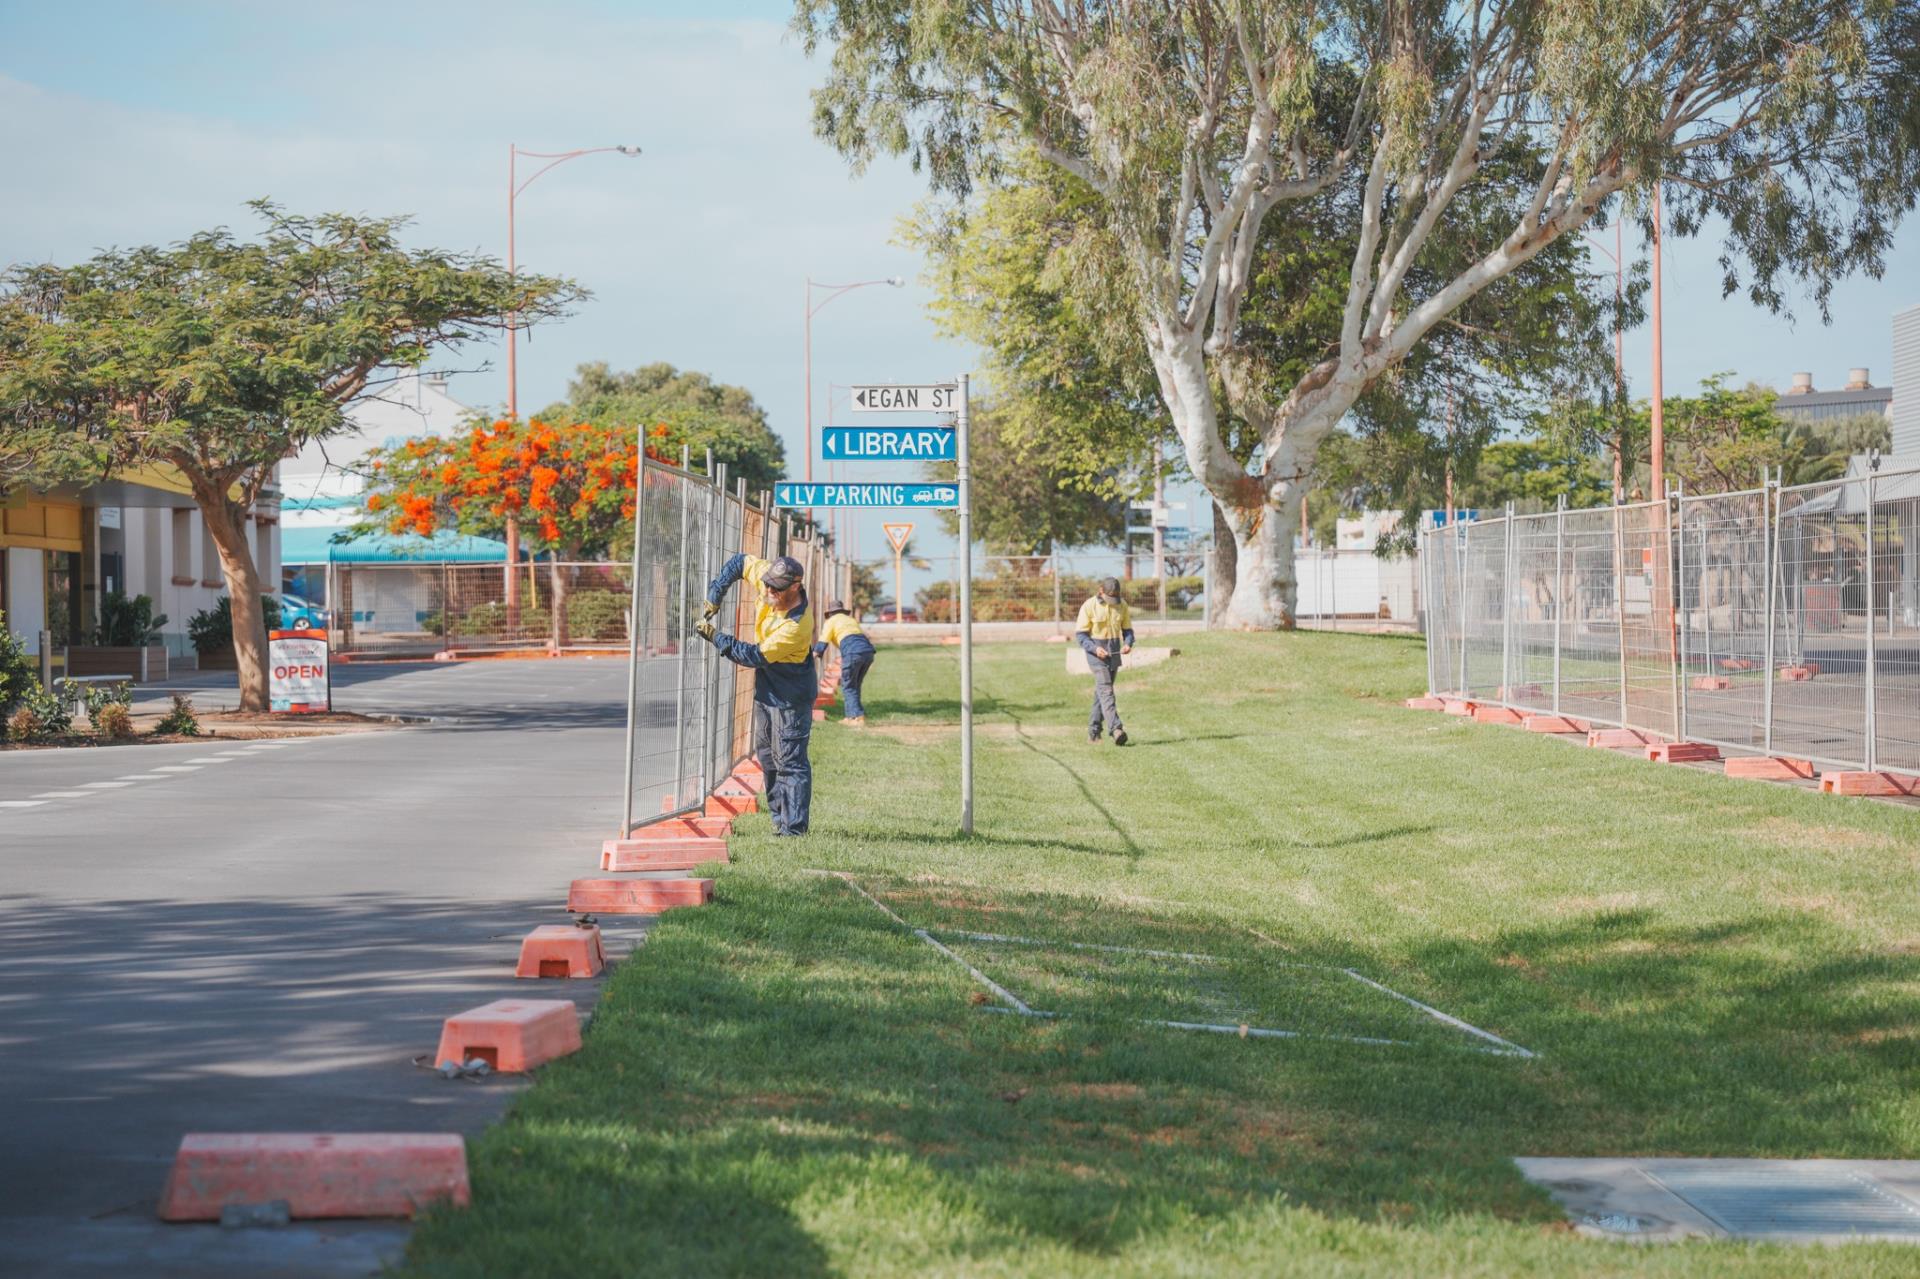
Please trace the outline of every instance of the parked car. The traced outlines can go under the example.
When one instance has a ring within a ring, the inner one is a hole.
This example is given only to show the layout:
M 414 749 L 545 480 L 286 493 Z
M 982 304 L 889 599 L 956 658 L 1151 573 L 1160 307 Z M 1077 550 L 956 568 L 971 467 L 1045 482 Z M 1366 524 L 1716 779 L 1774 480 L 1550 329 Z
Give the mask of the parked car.
M 922 620 L 918 611 L 910 606 L 901 611 L 893 602 L 882 602 L 877 606 L 876 621 L 884 623 L 901 622 L 916 623 Z
M 301 597 L 284 592 L 280 597 L 281 609 L 281 625 L 283 629 L 305 629 L 324 630 L 328 628 L 329 613 L 325 608 Z

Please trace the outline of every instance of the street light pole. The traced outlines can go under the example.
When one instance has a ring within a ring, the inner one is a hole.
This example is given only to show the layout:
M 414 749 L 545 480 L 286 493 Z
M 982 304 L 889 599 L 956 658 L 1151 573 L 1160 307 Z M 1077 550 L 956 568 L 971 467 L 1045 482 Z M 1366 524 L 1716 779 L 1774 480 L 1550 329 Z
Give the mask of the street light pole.
M 1652 473 L 1649 496 L 1652 501 L 1664 500 L 1663 332 L 1662 325 L 1662 245 L 1660 187 L 1656 180 L 1652 193 L 1653 234 L 1652 271 L 1652 323 L 1650 457 Z
M 510 142 L 507 260 L 510 281 L 517 275 L 515 207 L 518 195 L 545 173 L 562 163 L 585 155 L 611 152 L 638 158 L 641 147 L 624 145 L 577 149 L 558 153 L 542 153 L 522 150 Z M 506 523 L 506 558 L 505 601 L 510 629 L 517 625 L 517 566 L 519 546 L 518 520 L 510 515 Z M 517 382 L 517 309 L 509 315 L 507 365 L 508 380 L 507 403 L 509 420 L 518 424 Z M 517 159 L 523 157 L 548 160 L 524 182 L 517 180 Z
M 883 279 L 861 281 L 844 285 L 832 285 L 815 282 L 809 277 L 806 281 L 804 330 L 805 396 L 805 442 L 804 479 L 810 483 L 812 479 L 811 465 L 814 452 L 811 387 L 811 320 L 816 313 L 842 294 L 858 289 L 883 284 L 897 288 L 904 287 L 904 277 L 891 276 Z M 813 301 L 814 289 L 830 290 L 829 294 L 816 305 Z

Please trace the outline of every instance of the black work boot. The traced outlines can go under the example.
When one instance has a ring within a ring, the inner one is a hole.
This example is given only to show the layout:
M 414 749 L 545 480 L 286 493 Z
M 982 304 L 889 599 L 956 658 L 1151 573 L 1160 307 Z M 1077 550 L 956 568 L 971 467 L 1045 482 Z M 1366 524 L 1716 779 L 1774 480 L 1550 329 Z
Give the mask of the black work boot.
M 1129 743 L 1127 734 L 1123 728 L 1116 728 L 1113 734 L 1113 743 L 1117 746 L 1124 746 Z

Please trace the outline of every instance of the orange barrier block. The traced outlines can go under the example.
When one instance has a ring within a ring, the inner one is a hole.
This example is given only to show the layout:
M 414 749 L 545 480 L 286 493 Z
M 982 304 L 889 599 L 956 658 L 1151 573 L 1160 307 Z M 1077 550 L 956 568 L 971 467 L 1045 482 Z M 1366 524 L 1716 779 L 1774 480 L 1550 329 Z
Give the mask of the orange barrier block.
M 1800 666 L 1784 667 L 1779 670 L 1779 679 L 1783 681 L 1796 682 L 1810 681 L 1819 672 L 1816 663 Z
M 1718 748 L 1708 744 L 1688 741 L 1651 743 L 1646 748 L 1646 758 L 1651 762 L 1675 764 L 1680 763 L 1717 761 L 1721 758 Z
M 1469 700 L 1449 697 L 1442 697 L 1442 709 L 1446 714 L 1460 716 L 1471 716 L 1477 704 Z
M 1473 708 L 1472 717 L 1476 722 L 1502 724 L 1520 724 L 1526 717 L 1520 712 L 1507 707 L 1487 705 L 1480 705 Z
M 1591 726 L 1587 721 L 1559 715 L 1527 715 L 1523 722 L 1523 726 L 1527 731 L 1557 734 L 1584 734 L 1591 731 Z
M 516 978 L 587 978 L 599 974 L 606 964 L 600 929 L 596 926 L 546 925 L 537 927 L 523 940 L 516 972 Z
M 733 771 L 735 775 L 759 779 L 762 784 L 764 783 L 764 771 L 757 760 L 750 756 L 735 767 Z
M 758 795 L 765 793 L 765 784 L 764 775 L 757 771 L 750 775 L 741 771 L 737 771 L 730 776 L 730 780 L 745 788 L 747 792 Z
M 827 712 L 823 707 L 816 706 L 811 713 L 814 722 L 825 722 L 828 718 Z
M 712 793 L 735 798 L 753 798 L 758 792 L 736 777 L 729 776 L 714 787 Z
M 709 862 L 728 863 L 730 859 L 725 839 L 696 837 L 670 840 L 608 840 L 603 843 L 599 866 L 602 870 L 618 872 L 653 870 L 687 870 Z
M 1410 709 L 1436 711 L 1444 709 L 1444 701 L 1437 697 L 1416 697 L 1405 699 L 1403 705 Z
M 1723 771 L 1727 777 L 1772 780 L 1814 780 L 1818 773 L 1810 761 L 1762 756 L 1726 758 Z
M 1631 728 L 1607 728 L 1589 730 L 1587 744 L 1591 748 L 1615 749 L 1629 747 L 1642 747 L 1658 740 L 1655 735 Z
M 628 841 L 668 840 L 690 838 L 724 839 L 730 832 L 731 818 L 697 815 L 678 817 L 636 828 L 627 837 Z
M 1727 657 L 1719 659 L 1718 664 L 1721 670 L 1739 671 L 1756 669 L 1758 663 L 1751 658 L 1741 657 Z
M 160 1199 L 158 1216 L 166 1221 L 218 1221 L 224 1207 L 285 1200 L 294 1218 L 413 1217 L 420 1208 L 442 1200 L 463 1207 L 471 1201 L 463 1137 L 456 1134 L 342 1133 L 188 1133 L 183 1137 Z
M 575 913 L 620 914 L 653 914 L 677 907 L 702 905 L 711 900 L 713 880 L 708 878 L 684 878 L 680 879 L 578 879 L 571 883 L 567 908 Z
M 523 1072 L 581 1048 L 578 1010 L 571 1000 L 506 999 L 490 1003 L 446 1019 L 435 1059 L 436 1063 L 451 1061 L 463 1063 L 478 1057 L 500 1072 Z
M 1732 689 L 1732 681 L 1725 676 L 1695 676 L 1690 679 L 1689 688 L 1696 691 L 1724 691 Z
M 1889 797 L 1894 796 L 1920 796 L 1920 777 L 1881 771 L 1829 771 L 1821 773 L 1820 784 L 1822 792 L 1844 795 Z
M 703 814 L 710 817 L 731 817 L 758 812 L 759 808 L 757 797 L 752 795 L 741 796 L 737 795 L 714 794 L 708 797 Z

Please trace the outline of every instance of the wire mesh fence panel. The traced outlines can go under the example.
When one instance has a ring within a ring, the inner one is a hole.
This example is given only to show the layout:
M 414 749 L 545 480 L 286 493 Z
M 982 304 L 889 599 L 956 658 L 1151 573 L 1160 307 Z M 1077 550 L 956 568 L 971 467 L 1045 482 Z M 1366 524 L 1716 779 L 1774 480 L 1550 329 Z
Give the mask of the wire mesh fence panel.
M 1679 593 L 1678 639 L 1685 737 L 1743 750 L 1765 751 L 1767 698 L 1772 677 L 1767 668 L 1771 496 L 1764 490 L 1679 499 L 1677 562 Z
M 1495 700 L 1506 680 L 1505 653 L 1506 520 L 1502 519 L 1463 525 L 1462 589 L 1465 606 L 1463 637 L 1463 693 Z
M 1678 719 L 1677 648 L 1676 618 L 1673 604 L 1674 568 L 1671 540 L 1671 512 L 1667 502 L 1624 505 L 1616 509 L 1620 523 L 1621 597 L 1621 663 L 1624 683 L 1623 716 L 1624 725 L 1669 738 L 1676 736 Z
M 1774 753 L 1859 769 L 1867 764 L 1866 701 L 1868 621 L 1866 583 L 1867 535 L 1865 482 L 1845 480 L 1781 490 L 1778 515 L 1772 744 Z
M 1873 738 L 1875 767 L 1907 772 L 1920 772 L 1920 474 L 1910 472 L 1876 478 L 1873 485 L 1873 586 L 1870 610 L 1874 648 Z
M 1622 632 L 1619 519 L 1613 507 L 1567 511 L 1561 518 L 1559 532 L 1564 581 L 1560 639 L 1559 713 L 1601 724 L 1620 725 L 1623 717 L 1621 666 Z
M 648 465 L 636 525 L 639 589 L 621 603 L 637 602 L 633 680 L 631 778 L 635 817 L 647 817 L 683 808 L 695 799 L 686 783 L 689 685 L 688 643 L 692 619 L 698 615 L 695 575 L 690 570 L 688 536 L 695 487 L 684 474 Z M 604 589 L 609 575 L 593 583 L 593 589 Z
M 1419 559 L 1424 573 L 1423 598 L 1423 622 L 1428 646 L 1429 690 L 1433 694 L 1461 692 L 1457 646 L 1463 603 L 1457 580 L 1458 526 L 1444 526 L 1423 532 Z
M 336 612 L 344 650 L 396 653 L 428 652 L 447 646 L 444 613 L 449 565 L 435 564 L 346 565 L 338 570 L 340 600 Z M 476 566 L 489 573 L 498 590 L 503 577 L 502 566 Z
M 1563 590 L 1561 523 L 1558 511 L 1544 514 L 1512 518 L 1512 558 L 1505 604 L 1512 616 L 1508 625 L 1510 656 L 1507 665 L 1512 682 L 1501 692 L 1501 700 L 1511 707 L 1545 714 L 1555 710 L 1560 606 Z

